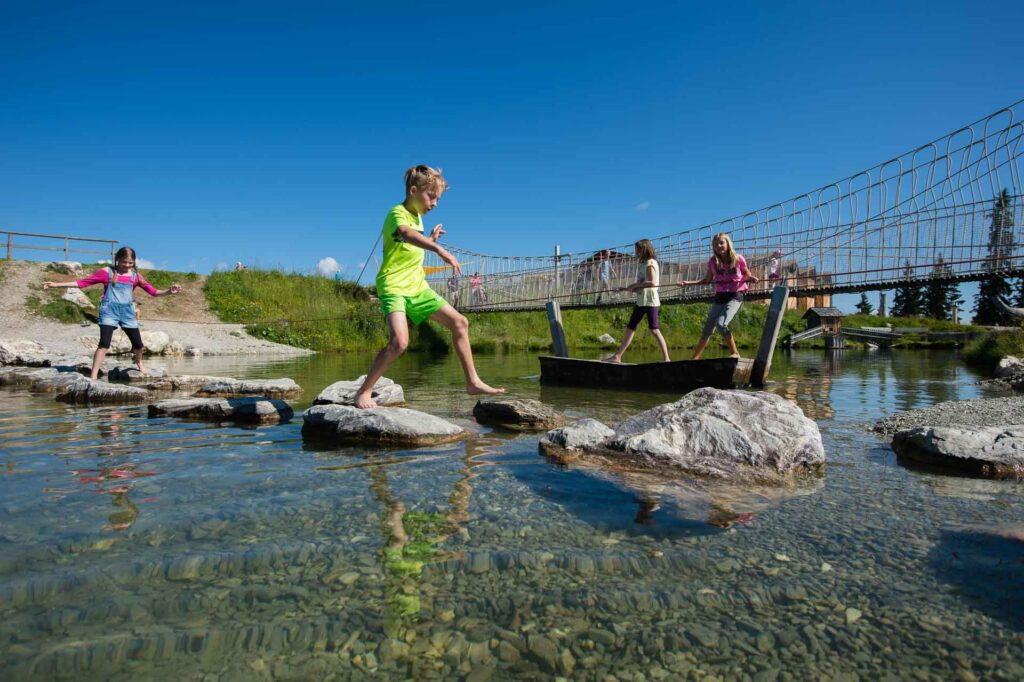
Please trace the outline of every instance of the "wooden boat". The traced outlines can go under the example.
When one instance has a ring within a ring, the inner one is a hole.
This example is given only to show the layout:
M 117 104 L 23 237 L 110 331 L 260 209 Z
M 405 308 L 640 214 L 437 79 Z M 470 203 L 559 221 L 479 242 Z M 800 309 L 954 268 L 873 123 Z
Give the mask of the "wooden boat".
M 631 364 L 627 363 L 615 364 L 601 361 L 549 356 L 540 356 L 541 382 L 546 384 L 677 393 L 683 393 L 706 386 L 724 389 L 749 384 L 754 360 L 743 358 L 720 358 L 696 360 Z

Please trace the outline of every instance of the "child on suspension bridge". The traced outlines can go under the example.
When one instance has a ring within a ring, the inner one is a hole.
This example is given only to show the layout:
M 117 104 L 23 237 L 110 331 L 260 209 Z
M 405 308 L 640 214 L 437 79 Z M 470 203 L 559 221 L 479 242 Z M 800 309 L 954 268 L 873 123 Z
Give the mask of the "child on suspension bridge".
M 619 290 L 636 292 L 637 298 L 623 340 L 614 354 L 605 359 L 606 362 L 620 363 L 624 353 L 631 343 L 641 320 L 646 316 L 648 325 L 658 344 L 665 362 L 670 362 L 667 344 L 660 330 L 659 319 L 660 298 L 658 292 L 660 281 L 660 273 L 653 244 L 647 239 L 641 239 L 634 244 L 636 258 L 643 264 L 641 274 L 636 282 Z
M 467 393 L 472 395 L 505 393 L 505 389 L 491 387 L 480 379 L 474 365 L 468 331 L 469 321 L 428 286 L 423 268 L 424 250 L 432 251 L 451 267 L 454 276 L 461 275 L 461 267 L 456 258 L 437 242 L 444 231 L 441 225 L 435 226 L 429 236 L 424 235 L 422 216 L 435 208 L 442 194 L 448 186 L 440 171 L 425 165 L 419 165 L 405 171 L 405 200 L 390 210 L 383 224 L 383 259 L 376 281 L 376 288 L 389 330 L 389 343 L 375 358 L 365 380 L 353 399 L 358 408 L 379 407 L 372 397 L 373 386 L 383 375 L 388 366 L 407 349 L 409 339 L 408 320 L 417 325 L 429 318 L 449 329 L 465 376 Z
M 715 293 L 713 302 L 693 356 L 694 361 L 700 358 L 713 332 L 717 328 L 727 341 L 731 357 L 740 358 L 735 340 L 728 326 L 742 305 L 744 292 L 748 290 L 748 283 L 756 283 L 760 279 L 749 271 L 745 257 L 736 253 L 730 236 L 725 233 L 717 233 L 711 240 L 713 254 L 707 263 L 707 272 L 701 280 L 686 280 L 678 282 L 678 286 L 700 285 L 714 283 Z
M 141 374 L 146 374 L 143 359 L 144 346 L 139 328 L 138 315 L 132 296 L 135 288 L 141 288 L 152 297 L 177 294 L 182 288 L 176 283 L 164 290 L 157 290 L 135 269 L 136 253 L 133 248 L 125 246 L 116 252 L 114 266 L 101 268 L 85 279 L 67 282 L 44 282 L 43 288 L 76 288 L 83 289 L 94 284 L 104 284 L 104 291 L 99 308 L 100 341 L 94 355 L 90 378 L 96 380 L 115 331 L 119 325 L 131 342 L 135 362 Z

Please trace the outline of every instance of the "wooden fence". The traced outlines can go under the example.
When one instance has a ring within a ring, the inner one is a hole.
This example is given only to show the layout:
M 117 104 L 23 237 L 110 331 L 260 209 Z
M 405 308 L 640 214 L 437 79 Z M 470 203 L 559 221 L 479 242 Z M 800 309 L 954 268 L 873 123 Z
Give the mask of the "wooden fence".
M 29 233 L 0 230 L 0 244 L 6 243 L 6 259 L 11 261 L 14 257 L 15 249 L 63 253 L 63 260 L 70 260 L 71 254 L 88 254 L 108 256 L 113 263 L 117 242 L 113 240 Z M 99 250 L 79 247 L 80 242 L 86 242 L 82 246 L 97 244 L 109 244 L 109 249 Z M 25 242 L 25 238 L 36 240 L 50 240 L 38 242 Z M 63 243 L 63 246 L 54 245 L 54 241 Z

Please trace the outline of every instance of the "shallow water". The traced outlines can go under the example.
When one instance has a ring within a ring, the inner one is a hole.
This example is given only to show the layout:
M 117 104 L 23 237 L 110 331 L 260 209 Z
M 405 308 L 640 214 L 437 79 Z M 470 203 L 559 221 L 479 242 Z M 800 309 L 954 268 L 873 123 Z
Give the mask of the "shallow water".
M 820 425 L 829 463 L 824 479 L 787 497 L 681 481 L 674 484 L 558 467 L 536 454 L 537 435 L 508 435 L 475 425 L 453 356 L 406 356 L 388 374 L 406 388 L 410 406 L 450 418 L 476 432 L 467 443 L 409 451 L 305 446 L 299 418 L 286 425 L 246 428 L 146 418 L 146 408 L 72 407 L 26 391 L 0 389 L 0 642 L 2 679 L 184 679 L 458 678 L 699 679 L 1024 679 L 1024 543 L 987 536 L 976 528 L 1024 521 L 1020 483 L 965 479 L 909 470 L 863 425 L 891 412 L 981 395 L 975 376 L 949 353 L 848 351 L 831 359 L 818 350 L 776 357 L 771 389 L 795 401 Z M 675 396 L 540 387 L 536 358 L 526 354 L 479 357 L 482 376 L 570 413 L 613 422 Z M 283 360 L 205 358 L 170 362 L 171 372 L 293 378 L 306 389 L 297 413 L 327 384 L 365 372 L 368 354 Z

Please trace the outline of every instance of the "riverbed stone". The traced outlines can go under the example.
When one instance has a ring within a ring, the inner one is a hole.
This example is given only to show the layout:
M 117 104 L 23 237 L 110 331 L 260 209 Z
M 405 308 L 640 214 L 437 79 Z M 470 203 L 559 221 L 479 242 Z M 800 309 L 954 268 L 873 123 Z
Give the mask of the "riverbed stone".
M 474 407 L 473 414 L 479 423 L 519 431 L 531 431 L 552 429 L 563 425 L 568 421 L 565 415 L 538 400 L 507 398 L 479 400 Z
M 143 388 L 81 378 L 83 379 L 69 385 L 56 396 L 58 401 L 74 404 L 101 404 L 137 403 L 144 402 L 151 397 L 151 393 Z
M 328 404 L 349 405 L 354 405 L 354 396 L 366 378 L 365 374 L 354 380 L 346 380 L 338 381 L 324 388 L 313 402 L 314 405 Z M 370 395 L 377 404 L 383 406 L 387 405 L 400 406 L 406 404 L 403 387 L 387 377 L 381 377 L 375 384 Z
M 305 412 L 302 433 L 304 438 L 337 442 L 355 442 L 388 445 L 393 444 L 422 445 L 452 442 L 466 438 L 469 434 L 466 430 L 439 417 L 406 408 L 382 408 L 366 410 L 344 405 L 315 405 Z
M 166 370 L 162 368 L 148 368 L 147 374 L 143 374 L 136 366 L 129 366 L 119 365 L 110 369 L 108 373 L 108 380 L 113 381 L 133 383 L 147 382 L 157 378 L 161 378 L 166 376 Z
M 205 397 L 252 395 L 258 395 L 279 398 L 295 397 L 302 393 L 302 388 L 293 380 L 289 378 L 269 379 L 248 379 L 218 378 L 203 385 L 195 395 Z
M 249 396 L 237 398 L 193 398 L 163 400 L 148 406 L 148 417 L 170 417 L 216 421 L 230 421 L 246 423 L 282 423 L 290 421 L 294 415 L 292 408 L 283 400 Z
M 0 385 L 29 385 L 34 381 L 40 380 L 57 376 L 61 373 L 57 368 L 50 367 L 4 366 L 0 368 Z
M 26 339 L 14 339 L 10 340 L 0 340 L 0 365 L 13 365 L 42 367 L 51 365 L 46 349 L 40 344 L 34 341 Z
M 33 377 L 29 384 L 31 390 L 38 392 L 58 392 L 63 391 L 73 384 L 84 381 L 89 381 L 86 377 L 76 372 L 65 372 L 58 371 L 51 375 Z
M 940 426 L 922 426 L 897 432 L 893 437 L 892 446 L 898 456 L 922 463 L 962 471 L 969 474 L 997 478 L 1024 478 L 1024 425 L 988 427 Z
M 760 480 L 771 482 L 821 470 L 825 457 L 820 433 L 814 421 L 806 417 L 798 406 L 773 393 L 701 388 L 688 394 L 678 401 L 659 406 L 628 419 L 615 429 L 615 435 L 599 446 L 613 459 L 617 458 L 632 466 L 678 470 L 702 476 L 733 480 Z

